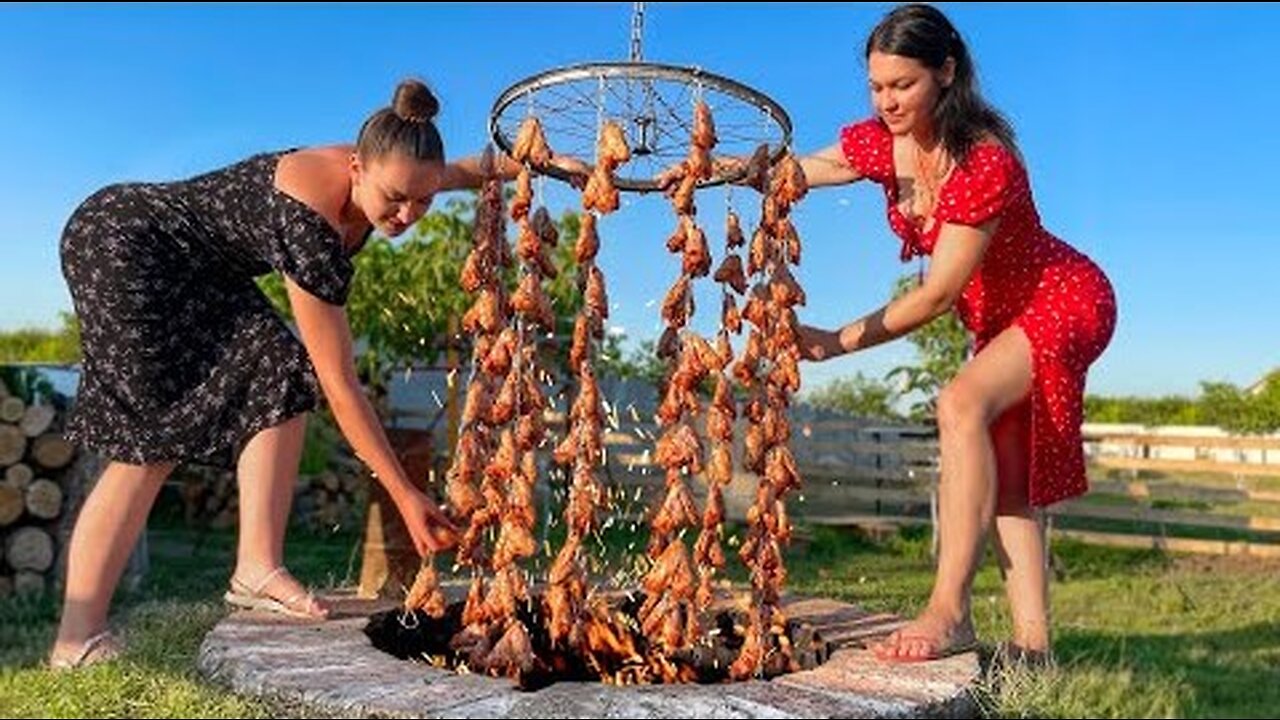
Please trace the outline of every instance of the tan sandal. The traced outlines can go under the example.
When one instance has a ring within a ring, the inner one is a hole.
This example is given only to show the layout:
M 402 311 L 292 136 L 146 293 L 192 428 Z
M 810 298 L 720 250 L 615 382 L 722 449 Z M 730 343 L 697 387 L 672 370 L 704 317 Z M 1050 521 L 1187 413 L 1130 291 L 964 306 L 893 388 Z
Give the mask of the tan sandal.
M 110 630 L 106 630 L 91 637 L 83 643 L 77 652 L 70 656 L 50 657 L 48 663 L 49 670 L 70 670 L 116 659 L 124 652 L 124 642 Z
M 327 620 L 328 612 L 322 608 L 319 613 L 310 609 L 318 603 L 311 592 L 302 591 L 282 600 L 266 595 L 264 591 L 268 584 L 279 575 L 288 571 L 284 566 L 279 566 L 264 575 L 253 587 L 233 577 L 230 582 L 230 588 L 224 595 L 224 600 L 230 605 L 244 609 L 257 610 L 308 620 Z

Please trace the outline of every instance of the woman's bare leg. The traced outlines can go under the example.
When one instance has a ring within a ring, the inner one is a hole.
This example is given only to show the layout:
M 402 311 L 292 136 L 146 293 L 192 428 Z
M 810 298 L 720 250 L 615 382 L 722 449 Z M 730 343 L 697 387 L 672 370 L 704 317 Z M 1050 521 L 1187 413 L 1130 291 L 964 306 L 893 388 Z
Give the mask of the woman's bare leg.
M 142 465 L 111 462 L 105 469 L 84 503 L 76 520 L 69 546 L 63 611 L 56 640 L 51 651 L 51 660 L 73 657 L 87 640 L 106 629 L 110 603 L 129 557 L 133 551 L 163 482 L 175 466 L 171 463 Z
M 890 660 L 922 660 L 945 654 L 951 647 L 973 639 L 970 596 L 973 578 L 980 561 L 997 502 L 997 471 L 990 426 L 1004 411 L 1025 399 L 1031 387 L 1032 361 L 1030 344 L 1021 329 L 1014 326 L 995 338 L 959 372 L 939 396 L 938 412 L 941 476 L 939 484 L 939 556 L 935 584 L 927 606 L 918 617 L 871 648 L 879 657 Z
M 305 435 L 306 415 L 299 415 L 271 428 L 261 431 L 248 442 L 239 458 L 237 468 L 239 491 L 240 526 L 236 568 L 233 576 L 239 583 L 255 590 L 264 579 L 268 579 L 260 592 L 283 602 L 293 598 L 305 598 L 305 589 L 286 571 L 269 577 L 270 573 L 284 564 L 284 543 Z M 322 617 L 326 611 L 315 599 L 305 599 L 294 605 L 294 609 Z
M 1029 404 L 1024 403 L 1014 407 L 999 419 L 992 431 L 1000 477 L 995 522 L 995 543 L 998 559 L 1004 575 L 1011 614 L 1014 645 L 1022 650 L 1044 653 L 1049 649 L 1049 598 L 1045 530 L 1041 514 L 1028 504 L 1028 479 L 1030 467 L 1030 429 Z

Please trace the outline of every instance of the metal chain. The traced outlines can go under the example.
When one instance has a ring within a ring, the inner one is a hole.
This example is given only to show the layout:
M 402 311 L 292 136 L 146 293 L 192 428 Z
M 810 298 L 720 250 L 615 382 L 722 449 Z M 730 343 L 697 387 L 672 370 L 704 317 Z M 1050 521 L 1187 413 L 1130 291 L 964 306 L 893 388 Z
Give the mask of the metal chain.
M 642 51 L 644 12 L 645 2 L 634 2 L 631 28 L 630 49 L 630 62 L 640 62 L 642 59 Z

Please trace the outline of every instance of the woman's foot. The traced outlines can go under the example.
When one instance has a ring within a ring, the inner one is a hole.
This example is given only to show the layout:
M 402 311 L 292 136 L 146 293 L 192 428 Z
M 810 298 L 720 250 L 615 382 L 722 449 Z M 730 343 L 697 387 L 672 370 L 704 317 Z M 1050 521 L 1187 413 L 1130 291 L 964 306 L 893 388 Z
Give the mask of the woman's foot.
M 870 644 L 869 647 L 879 660 L 890 662 L 917 662 L 935 660 L 972 650 L 976 647 L 976 636 L 968 617 L 954 618 L 943 613 L 926 609 L 923 613 L 905 626 L 893 632 L 882 641 Z
M 79 668 L 115 659 L 124 651 L 124 645 L 121 639 L 109 630 L 104 630 L 81 642 L 69 642 L 56 640 L 48 659 L 49 668 L 55 670 L 63 670 Z
M 270 570 L 251 575 L 238 568 L 230 582 L 230 588 L 223 597 L 228 603 L 237 607 L 271 612 L 308 620 L 325 620 L 329 614 L 329 609 L 298 581 L 282 565 Z
M 1046 646 L 1037 648 L 1024 645 L 1011 641 L 999 643 L 992 654 L 991 664 L 993 668 L 1004 670 L 1021 670 L 1040 671 L 1052 668 L 1055 664 L 1051 650 Z

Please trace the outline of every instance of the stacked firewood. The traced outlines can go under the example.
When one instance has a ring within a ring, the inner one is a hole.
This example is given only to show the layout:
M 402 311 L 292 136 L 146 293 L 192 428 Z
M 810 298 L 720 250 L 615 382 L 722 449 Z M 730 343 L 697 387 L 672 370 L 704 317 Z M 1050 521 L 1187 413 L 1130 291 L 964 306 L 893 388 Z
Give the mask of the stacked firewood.
M 368 486 L 365 471 L 354 462 L 339 455 L 333 462 L 333 467 L 314 475 L 300 476 L 296 490 L 294 515 L 300 523 L 313 529 L 326 530 L 356 523 L 365 501 Z M 185 462 L 176 468 L 170 478 L 170 483 L 177 488 L 177 497 L 184 522 L 190 527 L 222 529 L 234 527 L 239 523 L 238 483 L 234 469 Z
M 564 515 L 567 536 L 549 571 L 544 606 L 552 646 L 587 648 L 586 625 L 593 613 L 588 604 L 588 583 L 583 544 L 588 535 L 598 527 L 598 515 L 607 500 L 597 474 L 602 464 L 605 416 L 599 387 L 593 366 L 597 351 L 596 343 L 604 338 L 604 324 L 609 312 L 605 278 L 596 261 L 600 243 L 597 231 L 598 217 L 615 211 L 620 203 L 613 179 L 616 168 L 632 157 L 621 127 L 612 121 L 603 123 L 598 134 L 595 167 L 582 194 L 584 212 L 574 252 L 583 302 L 575 321 L 569 357 L 570 371 L 576 373 L 578 392 L 568 414 L 566 435 L 553 452 L 555 462 L 569 470 L 570 484 Z
M 82 482 L 81 478 L 73 477 L 74 446 L 62 437 L 65 413 L 52 404 L 38 400 L 29 404 L 21 398 L 11 394 L 4 382 L 0 380 L 0 598 L 16 592 L 38 594 L 51 589 L 51 575 L 54 570 L 61 526 L 65 517 L 69 484 Z
M 173 471 L 171 479 L 178 489 L 183 511 L 183 519 L 190 526 L 225 528 L 236 526 L 238 520 L 238 492 L 235 473 L 229 469 L 193 464 L 184 464 Z
M 356 469 L 347 469 L 340 466 L 317 474 L 300 478 L 297 502 L 299 506 L 297 514 L 306 525 L 316 530 L 331 530 L 337 527 L 354 525 L 359 518 L 360 510 L 364 505 L 368 486 L 364 473 Z
M 796 668 L 786 630 L 786 619 L 780 608 L 780 593 L 786 579 L 781 549 L 790 541 L 791 527 L 786 511 L 785 495 L 800 486 L 800 478 L 788 444 L 791 432 L 788 417 L 790 399 L 799 389 L 797 334 L 798 323 L 794 307 L 805 303 L 805 296 L 788 267 L 800 263 L 800 240 L 789 217 L 791 206 L 807 192 L 807 184 L 798 161 L 789 154 L 770 175 L 767 147 L 762 146 L 750 160 L 746 183 L 763 194 L 760 223 L 750 242 L 746 274 L 756 280 L 741 314 L 750 325 L 746 347 L 733 368 L 733 375 L 748 391 L 743 467 L 759 477 L 756 497 L 747 514 L 747 535 L 739 553 L 750 574 L 752 594 L 743 649 L 731 668 L 731 676 L 741 679 L 759 674 L 767 661 L 788 672 Z

